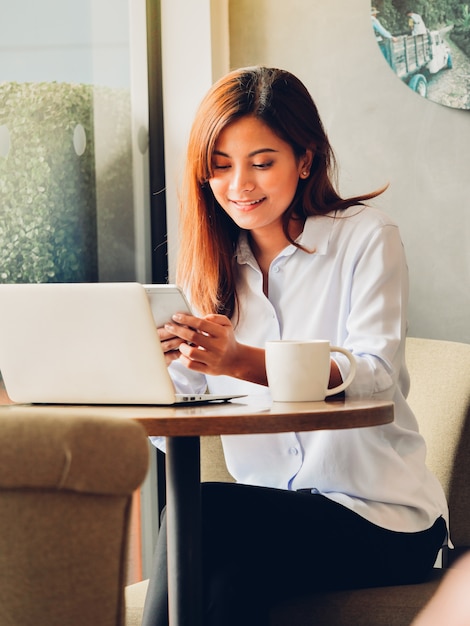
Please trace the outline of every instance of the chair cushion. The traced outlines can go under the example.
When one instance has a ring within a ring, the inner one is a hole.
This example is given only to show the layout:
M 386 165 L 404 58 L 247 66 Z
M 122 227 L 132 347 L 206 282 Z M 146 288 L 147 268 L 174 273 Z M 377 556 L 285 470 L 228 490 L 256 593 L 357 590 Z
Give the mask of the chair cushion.
M 435 569 L 430 581 L 420 584 L 338 591 L 315 594 L 300 598 L 296 598 L 275 607 L 272 612 L 270 626 L 409 626 L 414 618 L 435 592 L 445 570 Z
M 271 615 L 271 626 L 408 626 L 434 593 L 442 577 L 444 570 L 435 569 L 430 581 L 422 584 L 372 588 L 323 593 L 293 599 L 273 608 Z M 126 613 L 125 626 L 141 626 L 144 603 L 149 581 L 145 580 L 126 587 L 125 591 Z
M 201 481 L 204 482 L 234 482 L 233 477 L 229 474 L 226 465 L 220 436 L 205 436 L 201 438 Z
M 130 585 L 125 588 L 125 626 L 141 626 L 144 604 L 149 582 L 148 579 L 140 582 Z
M 417 338 L 407 338 L 406 347 L 406 358 L 411 380 L 411 386 L 408 401 L 418 420 L 420 429 L 427 445 L 427 464 L 443 486 L 449 503 L 451 534 L 452 542 L 457 546 L 470 546 L 470 526 L 468 522 L 468 503 L 470 499 L 469 463 L 470 455 L 470 382 L 468 373 L 470 369 L 470 345 L 456 342 Z

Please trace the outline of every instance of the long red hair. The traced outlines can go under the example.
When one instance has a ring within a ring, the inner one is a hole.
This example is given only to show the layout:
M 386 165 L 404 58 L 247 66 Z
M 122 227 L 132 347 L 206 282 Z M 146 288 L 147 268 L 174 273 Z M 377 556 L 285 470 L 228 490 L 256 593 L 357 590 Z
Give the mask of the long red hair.
M 336 161 L 316 107 L 307 89 L 299 79 L 285 70 L 257 66 L 233 71 L 214 84 L 199 107 L 190 134 L 180 202 L 180 248 L 177 269 L 177 282 L 187 290 L 195 308 L 200 314 L 221 313 L 232 316 L 236 307 L 236 291 L 237 273 L 233 258 L 240 230 L 216 201 L 208 183 L 212 175 L 212 157 L 219 134 L 230 122 L 247 115 L 255 116 L 292 147 L 296 158 L 302 157 L 309 148 L 314 154 L 310 176 L 306 179 L 300 179 L 294 200 L 286 210 L 283 220 L 284 231 L 288 240 L 294 243 L 288 233 L 288 224 L 293 216 L 303 219 L 309 216 L 326 214 L 332 211 L 341 211 L 353 205 L 360 205 L 383 192 L 384 188 L 364 195 L 342 199 L 336 189 Z

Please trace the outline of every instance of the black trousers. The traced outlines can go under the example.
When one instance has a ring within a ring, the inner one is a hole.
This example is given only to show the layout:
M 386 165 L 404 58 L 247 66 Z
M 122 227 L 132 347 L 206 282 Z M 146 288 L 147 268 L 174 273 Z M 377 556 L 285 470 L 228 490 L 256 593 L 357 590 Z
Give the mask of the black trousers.
M 415 533 L 398 533 L 376 526 L 355 513 L 321 495 L 226 483 L 202 483 L 202 535 L 204 610 L 204 626 L 268 626 L 270 606 L 282 600 L 317 590 L 366 587 L 421 582 L 429 575 L 446 534 L 445 521 L 440 517 L 430 529 Z M 168 626 L 166 539 L 166 517 L 163 513 L 152 574 L 145 605 L 142 626 Z

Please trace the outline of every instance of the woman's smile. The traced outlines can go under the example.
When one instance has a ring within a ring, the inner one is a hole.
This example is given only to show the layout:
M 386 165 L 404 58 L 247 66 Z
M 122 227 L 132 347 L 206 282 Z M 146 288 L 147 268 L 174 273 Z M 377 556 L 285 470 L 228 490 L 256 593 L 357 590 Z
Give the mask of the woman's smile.
M 263 202 L 264 202 L 266 198 L 262 198 L 258 200 L 239 200 L 231 199 L 230 202 L 236 206 L 239 210 L 245 211 L 250 210 L 257 207 Z

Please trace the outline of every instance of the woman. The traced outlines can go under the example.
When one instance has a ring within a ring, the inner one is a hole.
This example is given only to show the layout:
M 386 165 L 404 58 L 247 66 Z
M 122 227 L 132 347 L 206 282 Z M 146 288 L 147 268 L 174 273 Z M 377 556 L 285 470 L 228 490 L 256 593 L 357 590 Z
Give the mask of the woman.
M 334 157 L 316 108 L 304 85 L 289 72 L 256 66 L 234 71 L 213 86 L 199 108 L 190 137 L 181 206 L 182 235 L 177 276 L 200 316 L 177 315 L 159 332 L 175 384 L 183 390 L 201 391 L 207 384 L 211 392 L 258 393 L 267 387 L 263 347 L 268 339 L 327 339 L 352 351 L 357 361 L 357 376 L 346 392 L 348 396 L 394 399 L 395 423 L 381 427 L 335 431 L 222 437 L 227 465 L 238 484 L 204 484 L 202 490 L 205 625 L 268 624 L 269 607 L 278 600 L 313 590 L 416 582 L 426 577 L 446 536 L 447 507 L 441 487 L 425 466 L 425 446 L 406 400 L 408 378 L 404 361 L 407 295 L 407 268 L 398 229 L 387 216 L 365 204 L 384 190 L 343 200 L 333 186 Z M 165 525 L 163 521 L 143 619 L 146 626 L 167 624 L 166 597 Z M 339 354 L 331 362 L 330 386 L 340 383 L 348 373 L 349 362 Z

